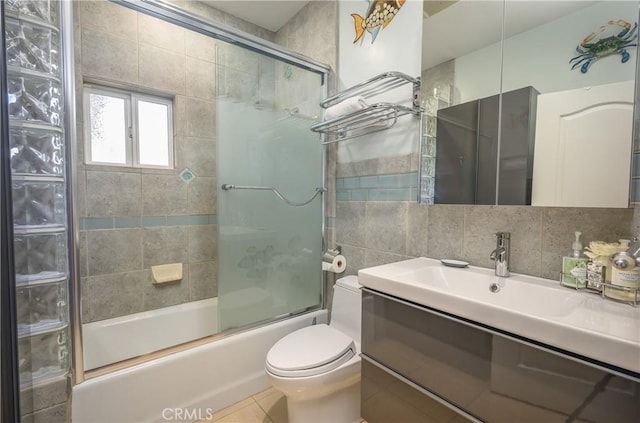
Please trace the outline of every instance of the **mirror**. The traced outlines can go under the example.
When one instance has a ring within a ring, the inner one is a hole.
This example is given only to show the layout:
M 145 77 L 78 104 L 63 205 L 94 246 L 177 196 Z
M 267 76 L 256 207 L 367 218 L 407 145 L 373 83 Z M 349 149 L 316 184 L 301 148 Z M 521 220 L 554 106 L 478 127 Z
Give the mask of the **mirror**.
M 424 5 L 423 40 L 422 102 L 424 106 L 421 175 L 421 202 L 451 204 L 488 204 L 581 207 L 629 207 L 637 47 L 638 1 L 560 1 L 546 2 L 522 0 L 490 1 L 425 1 Z

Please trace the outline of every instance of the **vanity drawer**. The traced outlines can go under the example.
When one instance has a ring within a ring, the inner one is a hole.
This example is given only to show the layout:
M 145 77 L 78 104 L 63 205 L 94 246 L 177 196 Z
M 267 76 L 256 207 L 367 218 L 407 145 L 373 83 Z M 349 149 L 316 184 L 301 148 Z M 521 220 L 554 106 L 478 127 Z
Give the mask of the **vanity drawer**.
M 387 370 L 373 361 L 364 356 L 361 365 L 362 380 L 361 413 L 362 418 L 368 423 L 412 422 L 449 423 L 462 423 L 474 421 L 466 418 L 430 395 L 423 389 L 405 380 L 400 376 Z
M 597 422 L 640 422 L 640 382 L 633 378 L 607 372 L 581 361 L 538 347 L 518 338 L 411 303 L 363 289 L 362 350 L 365 357 L 400 375 L 469 415 L 486 422 L 534 421 L 559 422 L 575 419 Z

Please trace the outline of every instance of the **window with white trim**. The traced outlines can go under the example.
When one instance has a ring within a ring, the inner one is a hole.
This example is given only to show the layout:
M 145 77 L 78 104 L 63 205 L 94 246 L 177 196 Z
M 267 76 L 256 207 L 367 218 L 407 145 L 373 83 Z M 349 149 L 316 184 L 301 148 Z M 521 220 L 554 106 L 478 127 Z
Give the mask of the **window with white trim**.
M 84 86 L 85 160 L 86 164 L 121 166 L 140 168 L 160 168 L 169 169 L 173 168 L 173 101 L 168 98 L 102 87 Z

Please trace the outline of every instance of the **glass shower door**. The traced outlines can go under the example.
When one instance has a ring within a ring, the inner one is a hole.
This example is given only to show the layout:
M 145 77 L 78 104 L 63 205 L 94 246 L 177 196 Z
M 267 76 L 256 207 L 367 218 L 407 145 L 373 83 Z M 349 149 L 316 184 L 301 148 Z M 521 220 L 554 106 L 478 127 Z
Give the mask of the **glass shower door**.
M 318 135 L 309 130 L 318 114 L 322 87 L 321 75 L 236 47 L 219 45 L 217 116 L 217 182 L 219 318 L 221 330 L 236 328 L 321 305 L 322 286 L 321 258 L 322 254 L 322 195 L 317 195 L 305 205 L 293 205 L 288 203 L 304 203 L 311 199 L 323 185 L 322 164 L 322 149 Z M 281 198 L 270 188 L 277 190 L 285 199 Z M 238 62 L 245 66 L 234 66 Z

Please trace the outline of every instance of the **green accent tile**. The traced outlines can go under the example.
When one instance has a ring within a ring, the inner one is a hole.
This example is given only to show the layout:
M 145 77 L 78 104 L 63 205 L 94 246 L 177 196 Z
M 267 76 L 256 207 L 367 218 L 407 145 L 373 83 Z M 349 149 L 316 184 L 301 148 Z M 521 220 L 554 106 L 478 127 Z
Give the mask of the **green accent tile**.
M 364 189 L 357 189 L 351 191 L 351 200 L 354 201 L 367 201 L 368 197 L 368 190 Z
M 411 187 L 410 190 L 410 200 L 417 200 L 418 192 L 418 191 L 417 187 Z
M 369 194 L 368 201 L 410 201 L 411 196 L 410 189 L 406 188 L 401 189 L 373 189 L 369 190 Z
M 186 226 L 190 225 L 191 219 L 192 216 L 186 215 L 179 215 L 175 216 L 167 216 L 167 226 Z
M 209 216 L 207 215 L 191 215 L 193 216 L 189 216 L 190 220 L 190 225 L 205 225 L 209 223 Z
M 185 168 L 180 172 L 178 176 L 184 181 L 182 182 L 188 183 L 190 182 L 196 177 L 192 170 L 188 169 L 190 168 Z
M 114 229 L 114 218 L 85 218 L 85 222 L 84 226 L 86 230 L 110 229 Z
M 379 175 L 376 187 L 400 187 L 399 180 L 399 175 Z
M 141 219 L 144 227 L 149 227 L 166 226 L 166 217 L 164 216 L 145 216 Z
M 328 228 L 332 228 L 335 227 L 335 217 L 327 217 L 326 220 L 326 225 Z
M 217 224 L 217 215 L 209 215 L 208 214 L 209 224 Z
M 360 177 L 360 185 L 358 185 L 362 188 L 376 188 L 378 185 L 378 176 L 366 176 L 364 177 Z
M 139 217 L 115 217 L 115 227 L 118 228 L 132 228 L 141 227 L 141 218 Z
M 78 226 L 79 230 L 84 230 L 85 228 L 85 220 L 84 218 L 80 218 L 78 221 Z
M 416 172 L 412 173 L 410 173 L 397 175 L 398 179 L 398 186 L 401 187 L 417 187 L 418 176 Z
M 340 190 L 342 191 L 337 191 L 336 196 L 336 200 L 339 201 L 349 201 L 351 198 L 350 193 L 352 192 L 348 190 Z
M 360 185 L 359 177 L 350 177 L 348 178 L 343 178 L 343 186 L 345 189 L 358 188 Z
M 336 189 L 340 189 L 344 188 L 344 179 L 346 178 L 337 178 L 336 181 Z

